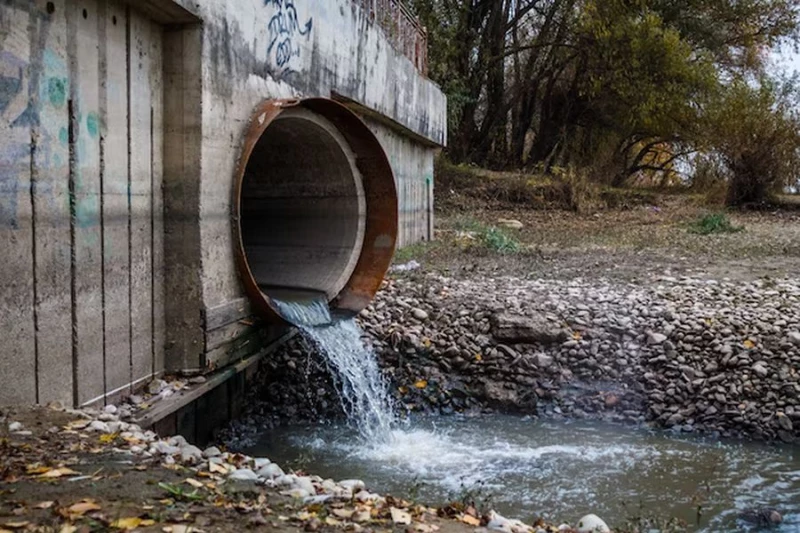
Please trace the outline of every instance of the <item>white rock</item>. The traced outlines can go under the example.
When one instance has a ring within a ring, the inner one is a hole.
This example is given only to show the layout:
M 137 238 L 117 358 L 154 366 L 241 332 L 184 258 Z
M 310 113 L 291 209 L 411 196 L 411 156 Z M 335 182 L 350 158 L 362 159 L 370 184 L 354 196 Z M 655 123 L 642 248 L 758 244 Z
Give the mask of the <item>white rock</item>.
M 271 463 L 258 470 L 258 475 L 263 478 L 273 480 L 271 479 L 279 478 L 285 475 L 283 470 L 276 463 Z
M 394 524 L 399 525 L 410 525 L 412 521 L 412 517 L 410 513 L 394 507 L 391 507 L 390 510 L 392 520 Z
M 110 433 L 114 434 L 115 433 L 119 433 L 122 428 L 122 424 L 119 422 L 109 422 L 107 425 Z
M 789 341 L 796 346 L 800 346 L 800 332 L 798 332 L 792 331 L 794 332 L 789 332 L 787 338 L 788 336 Z
M 255 458 L 254 461 L 254 470 L 256 470 L 257 471 L 270 464 L 271 462 L 269 459 L 265 458 Z
M 201 450 L 195 446 L 188 444 L 186 446 L 182 447 L 180 451 L 181 457 L 181 462 L 187 464 L 194 464 L 200 462 L 203 458 L 203 454 Z
M 274 479 L 276 486 L 290 486 L 294 484 L 295 476 L 289 475 L 283 475 Z
M 768 376 L 769 372 L 768 368 L 766 367 L 764 362 L 760 361 L 753 365 L 752 370 L 759 376 L 763 378 Z
M 429 316 L 427 312 L 423 310 L 418 308 L 414 308 L 412 311 L 412 314 L 416 319 L 420 320 L 424 320 L 428 319 Z
M 111 433 L 108 426 L 104 421 L 95 420 L 90 423 L 89 429 L 105 433 Z
M 364 489 L 366 485 L 363 481 L 355 479 L 350 479 L 344 480 L 338 483 L 339 486 L 352 491 L 360 490 Z
M 363 503 L 370 502 L 374 502 L 380 499 L 380 495 L 371 493 L 365 490 L 362 490 L 355 495 L 355 499 Z
M 104 411 L 109 414 L 115 414 L 118 412 L 118 408 L 114 405 L 110 404 L 105 406 Z
M 220 455 L 221 455 L 221 451 L 216 447 L 212 446 L 203 451 L 203 453 L 204 457 L 209 458 L 216 457 Z
M 249 469 L 237 469 L 232 472 L 228 477 L 229 480 L 236 481 L 251 482 L 256 483 L 259 479 L 255 472 Z
M 507 533 L 527 533 L 533 530 L 533 528 L 525 524 L 519 520 L 508 519 L 492 510 L 489 515 L 489 521 L 487 525 L 487 528 L 492 530 L 503 531 Z
M 175 459 L 170 455 L 166 455 L 163 459 L 163 464 L 166 465 L 174 465 L 175 463 Z
M 113 421 L 117 421 L 118 417 L 115 415 L 110 413 L 104 412 L 98 416 L 98 420 L 108 422 Z
M 152 444 L 149 450 L 151 454 L 158 455 L 172 455 L 176 454 L 180 452 L 180 448 L 170 445 L 166 442 L 163 441 L 159 441 Z
M 302 476 L 296 478 L 293 483 L 292 487 L 304 490 L 310 495 L 316 495 L 316 490 L 312 481 L 308 477 Z
M 648 340 L 648 344 L 654 345 L 658 345 L 663 344 L 667 340 L 667 336 L 663 334 L 659 333 L 652 333 L 652 332 L 647 335 Z
M 186 446 L 188 443 L 184 437 L 180 435 L 176 435 L 168 439 L 168 444 L 172 446 L 176 446 L 180 448 Z
M 610 528 L 604 521 L 594 514 L 589 514 L 580 519 L 577 529 L 578 533 L 610 533 Z
M 335 482 L 331 479 L 327 479 L 322 481 L 321 486 L 323 491 L 327 494 L 332 494 L 337 488 L 337 486 Z
M 17 432 L 22 430 L 23 428 L 23 424 L 19 422 L 11 422 L 8 426 L 8 431 L 14 433 L 12 432 Z

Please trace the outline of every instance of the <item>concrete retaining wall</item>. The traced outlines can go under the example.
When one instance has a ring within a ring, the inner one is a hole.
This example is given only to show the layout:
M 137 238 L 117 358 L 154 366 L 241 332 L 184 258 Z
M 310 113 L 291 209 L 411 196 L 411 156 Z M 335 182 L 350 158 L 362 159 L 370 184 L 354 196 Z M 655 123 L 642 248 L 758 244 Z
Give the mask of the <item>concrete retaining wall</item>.
M 0 304 L 0 377 L 0 404 L 58 401 L 80 405 L 129 391 L 163 371 L 205 371 L 231 363 L 280 333 L 278 328 L 260 327 L 243 296 L 232 257 L 231 184 L 246 122 L 254 106 L 263 99 L 320 96 L 337 98 L 365 116 L 390 156 L 400 192 L 402 244 L 432 236 L 432 170 L 434 149 L 446 142 L 446 100 L 437 87 L 418 73 L 412 63 L 391 47 L 383 34 L 351 0 L 130 0 L 8 0 L 0 6 L 0 241 L 3 245 Z

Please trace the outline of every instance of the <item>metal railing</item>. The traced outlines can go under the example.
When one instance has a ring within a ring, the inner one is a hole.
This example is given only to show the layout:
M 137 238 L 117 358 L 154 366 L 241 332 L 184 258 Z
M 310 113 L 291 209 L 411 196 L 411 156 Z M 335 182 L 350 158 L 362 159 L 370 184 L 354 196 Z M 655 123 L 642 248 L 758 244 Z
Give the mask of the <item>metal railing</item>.
M 400 0 L 352 0 L 367 13 L 370 21 L 376 23 L 383 29 L 393 46 L 411 60 L 422 75 L 427 76 L 428 72 L 428 38 L 427 31 Z

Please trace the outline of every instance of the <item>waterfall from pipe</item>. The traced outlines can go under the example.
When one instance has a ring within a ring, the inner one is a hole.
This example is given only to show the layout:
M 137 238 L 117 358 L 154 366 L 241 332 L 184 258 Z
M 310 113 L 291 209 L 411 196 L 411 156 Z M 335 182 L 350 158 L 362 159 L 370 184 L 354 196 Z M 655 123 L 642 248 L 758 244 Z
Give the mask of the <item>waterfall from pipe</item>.
M 278 310 L 285 319 L 300 328 L 304 335 L 316 345 L 324 357 L 337 383 L 339 390 L 341 403 L 350 423 L 357 429 L 362 439 L 370 443 L 383 443 L 391 440 L 392 432 L 398 421 L 387 383 L 380 370 L 375 352 L 362 341 L 362 332 L 353 319 L 339 320 L 332 316 L 324 295 L 318 295 L 310 298 L 274 301 Z

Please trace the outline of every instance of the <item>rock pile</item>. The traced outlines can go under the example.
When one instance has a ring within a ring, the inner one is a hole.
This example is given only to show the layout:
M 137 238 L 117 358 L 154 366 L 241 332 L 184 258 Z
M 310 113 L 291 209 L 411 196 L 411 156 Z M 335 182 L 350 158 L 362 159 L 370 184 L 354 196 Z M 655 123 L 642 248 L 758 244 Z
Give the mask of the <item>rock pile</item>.
M 800 364 L 800 282 L 763 280 L 747 283 L 686 278 L 661 277 L 646 287 L 599 281 L 524 280 L 515 278 L 456 280 L 436 274 L 389 280 L 372 305 L 359 317 L 388 371 L 397 382 L 402 397 L 411 396 L 409 403 L 423 402 L 441 412 L 462 408 L 454 399 L 464 395 L 491 407 L 556 416 L 601 416 L 614 420 L 650 421 L 661 426 L 689 432 L 700 431 L 791 441 L 799 434 L 794 426 L 800 425 L 800 381 L 796 370 Z
M 646 286 L 594 280 L 531 280 L 503 277 L 492 279 L 455 279 L 437 274 L 415 274 L 386 281 L 372 305 L 358 317 L 399 399 L 411 410 L 441 414 L 488 409 L 556 417 L 598 417 L 614 421 L 645 422 L 683 432 L 704 431 L 728 436 L 745 435 L 761 439 L 792 441 L 800 434 L 800 296 L 800 280 L 740 282 L 663 277 Z M 287 416 L 292 419 L 324 418 L 341 414 L 330 374 L 314 349 L 300 340 L 267 362 L 264 412 L 273 420 Z

